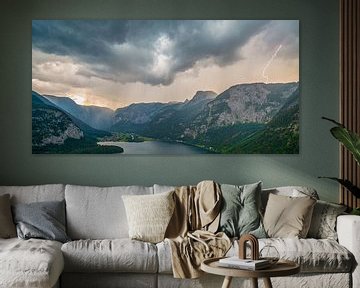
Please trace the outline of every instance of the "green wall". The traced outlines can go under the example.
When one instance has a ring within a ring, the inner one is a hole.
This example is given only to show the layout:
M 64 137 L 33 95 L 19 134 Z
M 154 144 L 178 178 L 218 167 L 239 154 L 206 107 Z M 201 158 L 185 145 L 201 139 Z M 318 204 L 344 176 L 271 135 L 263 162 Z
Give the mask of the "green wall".
M 0 92 L 0 185 L 22 185 L 46 183 L 67 183 L 102 186 L 139 184 L 148 185 L 155 183 L 177 185 L 195 183 L 203 179 L 214 179 L 222 183 L 234 183 L 239 184 L 262 180 L 265 187 L 285 185 L 306 185 L 314 187 L 319 191 L 322 199 L 334 201 L 338 201 L 338 185 L 329 181 L 316 178 L 319 174 L 337 176 L 339 167 L 338 160 L 338 145 L 331 137 L 328 131 L 331 125 L 320 119 L 322 115 L 338 119 L 339 58 L 338 35 L 338 1 L 330 0 L 196 0 L 91 0 L 56 1 L 30 0 L 25 1 L 11 0 L 2 0 L 0 6 Z M 300 27 L 301 136 L 300 155 L 256 155 L 164 156 L 65 155 L 31 155 L 31 19 L 81 19 L 87 18 L 170 19 L 300 19 Z

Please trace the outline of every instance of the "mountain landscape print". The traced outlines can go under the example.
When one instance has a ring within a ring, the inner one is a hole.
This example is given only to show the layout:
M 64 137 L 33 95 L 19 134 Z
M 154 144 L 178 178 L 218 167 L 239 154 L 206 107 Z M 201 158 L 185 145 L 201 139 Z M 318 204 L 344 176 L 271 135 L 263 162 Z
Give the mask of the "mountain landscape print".
M 299 105 L 300 101 L 299 82 L 299 20 L 32 20 L 32 150 L 34 154 L 153 154 L 158 155 L 213 154 L 299 154 Z

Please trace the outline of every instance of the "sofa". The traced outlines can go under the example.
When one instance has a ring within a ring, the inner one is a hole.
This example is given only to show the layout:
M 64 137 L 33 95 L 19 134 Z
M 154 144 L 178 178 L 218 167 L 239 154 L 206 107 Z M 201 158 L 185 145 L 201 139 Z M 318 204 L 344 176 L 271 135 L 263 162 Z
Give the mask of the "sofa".
M 109 288 L 114 287 L 221 287 L 223 277 L 207 274 L 197 279 L 175 279 L 172 274 L 171 257 L 171 250 L 166 240 L 156 244 L 129 239 L 127 218 L 122 195 L 148 195 L 166 192 L 175 188 L 170 186 L 156 185 L 151 187 L 135 186 L 103 187 L 53 184 L 49 185 L 25 186 L 0 186 L 0 195 L 10 194 L 11 204 L 66 200 L 66 231 L 71 241 L 64 243 L 49 240 L 35 239 L 23 240 L 18 238 L 0 239 L 0 288 L 19 287 L 105 287 Z M 338 215 L 337 220 L 337 232 L 338 240 L 331 239 L 265 238 L 259 240 L 260 248 L 269 245 L 275 246 L 281 258 L 292 260 L 300 264 L 302 272 L 293 276 L 272 278 L 273 287 L 360 287 L 360 270 L 357 264 L 360 260 L 360 217 L 351 215 Z M 262 205 L 266 206 L 269 193 L 294 196 L 294 187 L 282 187 L 262 190 Z M 251 282 L 246 279 L 234 279 L 231 287 L 251 287 Z M 237 241 L 233 241 L 232 246 L 226 255 L 231 256 L 238 254 Z M 298 186 L 298 190 L 310 191 L 317 198 L 316 191 Z M 263 281 L 258 281 L 261 288 Z

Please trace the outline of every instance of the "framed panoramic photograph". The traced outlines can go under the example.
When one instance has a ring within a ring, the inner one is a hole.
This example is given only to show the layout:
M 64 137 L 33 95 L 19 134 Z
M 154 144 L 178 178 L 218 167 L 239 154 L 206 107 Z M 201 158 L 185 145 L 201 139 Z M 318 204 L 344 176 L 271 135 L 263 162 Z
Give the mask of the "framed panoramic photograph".
M 32 153 L 37 154 L 59 153 L 64 154 L 109 154 L 113 153 L 126 154 L 182 155 L 207 154 L 299 154 L 299 20 L 32 20 Z

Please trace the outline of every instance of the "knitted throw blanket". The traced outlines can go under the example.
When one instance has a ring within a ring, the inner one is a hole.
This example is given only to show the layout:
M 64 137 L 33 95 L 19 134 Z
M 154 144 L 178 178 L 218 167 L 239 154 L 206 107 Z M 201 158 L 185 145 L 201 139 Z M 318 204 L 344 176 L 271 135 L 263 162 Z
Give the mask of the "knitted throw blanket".
M 220 232 L 216 233 L 219 224 L 221 205 L 221 191 L 219 185 L 212 181 L 202 181 L 196 186 L 184 186 L 176 188 L 174 193 L 175 201 L 175 211 L 165 234 L 166 239 L 169 243 L 172 251 L 172 264 L 173 274 L 175 278 L 199 278 L 202 274 L 200 267 L 202 261 L 209 258 L 224 256 L 231 246 L 231 242 L 224 232 Z

